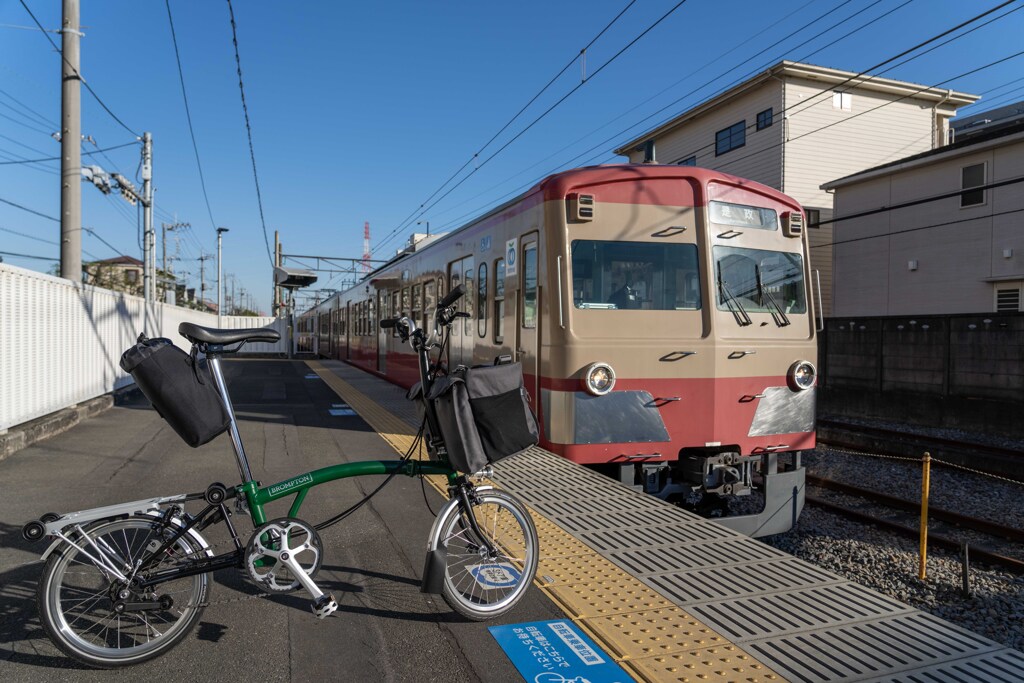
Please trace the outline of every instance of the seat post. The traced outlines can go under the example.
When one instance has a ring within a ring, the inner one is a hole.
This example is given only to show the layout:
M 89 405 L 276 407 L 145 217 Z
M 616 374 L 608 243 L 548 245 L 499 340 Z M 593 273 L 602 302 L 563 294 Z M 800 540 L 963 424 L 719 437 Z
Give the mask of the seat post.
M 236 456 L 238 468 L 243 484 L 254 480 L 253 479 L 237 426 L 236 419 L 221 368 L 219 354 L 208 354 L 207 356 L 218 390 L 228 414 L 230 421 L 230 434 Z

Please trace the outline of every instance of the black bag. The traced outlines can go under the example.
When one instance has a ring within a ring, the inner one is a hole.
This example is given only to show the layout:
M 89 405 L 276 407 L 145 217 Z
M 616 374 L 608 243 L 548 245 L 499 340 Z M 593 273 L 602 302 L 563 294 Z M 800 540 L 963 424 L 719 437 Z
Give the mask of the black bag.
M 522 380 L 521 364 L 516 363 L 493 366 L 460 367 L 450 375 L 436 379 L 428 397 L 433 403 L 452 468 L 462 472 L 473 473 L 482 469 L 488 464 L 522 451 L 539 442 L 539 432 Z
M 208 442 L 226 430 L 230 424 L 230 419 L 205 358 L 200 360 L 176 347 L 166 338 L 149 339 L 140 334 L 138 342 L 122 354 L 119 367 L 132 375 L 136 383 L 158 412 L 188 445 L 195 448 Z

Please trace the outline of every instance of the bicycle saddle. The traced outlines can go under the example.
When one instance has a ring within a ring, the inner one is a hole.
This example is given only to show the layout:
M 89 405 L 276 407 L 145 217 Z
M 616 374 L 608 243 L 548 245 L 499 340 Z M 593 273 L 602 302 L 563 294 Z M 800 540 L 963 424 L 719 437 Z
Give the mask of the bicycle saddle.
M 227 329 L 209 328 L 186 322 L 181 322 L 178 328 L 179 334 L 194 343 L 203 343 L 219 345 L 233 344 L 239 342 L 263 342 L 272 343 L 280 340 L 280 332 L 269 328 Z

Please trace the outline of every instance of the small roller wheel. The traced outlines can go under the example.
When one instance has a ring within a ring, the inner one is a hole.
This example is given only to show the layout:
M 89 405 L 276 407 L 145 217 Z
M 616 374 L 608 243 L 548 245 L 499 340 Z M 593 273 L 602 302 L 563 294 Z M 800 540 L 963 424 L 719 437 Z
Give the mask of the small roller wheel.
M 47 524 L 56 521 L 62 516 L 53 512 L 47 512 L 40 517 L 40 521 L 44 524 Z
M 23 538 L 27 541 L 31 542 L 35 542 L 43 538 L 45 534 L 45 527 L 43 523 L 39 521 L 31 521 L 23 526 L 22 531 Z
M 224 502 L 227 497 L 227 489 L 223 484 L 216 482 L 207 487 L 205 494 L 205 499 L 208 504 L 214 505 L 218 505 Z

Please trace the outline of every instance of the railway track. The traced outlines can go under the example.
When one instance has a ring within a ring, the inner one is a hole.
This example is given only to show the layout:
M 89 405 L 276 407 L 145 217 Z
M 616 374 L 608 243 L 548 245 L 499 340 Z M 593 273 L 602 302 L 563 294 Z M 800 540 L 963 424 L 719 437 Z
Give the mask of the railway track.
M 931 545 L 957 551 L 962 548 L 964 541 L 951 535 L 959 529 L 970 533 L 974 540 L 970 540 L 970 555 L 974 560 L 1006 568 L 1018 573 L 1024 573 L 1024 560 L 1009 554 L 1015 544 L 1024 543 L 1024 531 L 947 510 L 929 507 L 929 527 L 928 540 Z M 836 492 L 846 497 L 869 502 L 874 509 L 868 510 L 816 496 L 806 495 L 807 503 L 864 523 L 872 524 L 912 538 L 919 537 L 919 520 L 920 503 L 825 478 L 807 475 L 807 485 Z M 975 542 L 980 534 L 992 540 L 981 546 Z
M 1006 477 L 1024 480 L 1024 451 L 1018 449 L 896 430 L 882 427 L 848 423 L 831 419 L 818 419 L 818 444 L 854 450 L 866 450 L 883 455 L 919 458 L 926 451 L 931 452 L 932 456 L 963 466 Z

